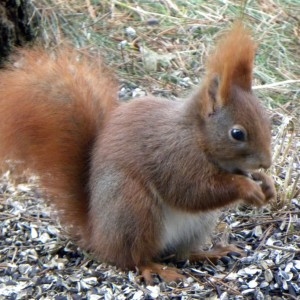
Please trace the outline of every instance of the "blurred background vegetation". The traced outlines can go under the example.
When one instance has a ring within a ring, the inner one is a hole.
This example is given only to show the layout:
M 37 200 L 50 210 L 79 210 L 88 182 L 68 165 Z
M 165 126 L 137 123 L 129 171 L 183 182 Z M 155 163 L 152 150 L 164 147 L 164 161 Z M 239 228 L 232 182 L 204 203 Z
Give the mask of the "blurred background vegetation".
M 264 100 L 271 104 L 285 104 L 299 100 L 300 86 L 300 7 L 298 0 L 276 0 L 238 1 L 216 0 L 212 1 L 192 0 L 188 1 L 172 0 L 129 0 L 125 1 L 93 0 L 44 0 L 32 2 L 35 8 L 34 14 L 41 19 L 40 33 L 46 46 L 56 46 L 68 39 L 78 47 L 82 47 L 100 50 L 109 65 L 117 71 L 121 80 L 132 86 L 137 86 L 151 93 L 165 93 L 177 96 L 182 94 L 183 90 L 197 84 L 204 71 L 205 59 L 218 32 L 228 28 L 235 19 L 242 17 L 247 26 L 251 28 L 255 39 L 259 45 L 257 55 L 255 71 L 255 84 L 259 93 L 264 96 Z

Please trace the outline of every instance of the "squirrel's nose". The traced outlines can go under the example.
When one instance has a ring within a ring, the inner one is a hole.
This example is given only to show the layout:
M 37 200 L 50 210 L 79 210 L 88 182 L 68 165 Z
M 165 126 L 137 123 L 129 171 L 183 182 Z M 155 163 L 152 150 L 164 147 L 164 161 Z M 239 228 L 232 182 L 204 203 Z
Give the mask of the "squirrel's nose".
M 269 154 L 263 155 L 262 154 L 261 159 L 260 168 L 267 169 L 271 166 L 272 162 L 271 153 L 267 153 Z

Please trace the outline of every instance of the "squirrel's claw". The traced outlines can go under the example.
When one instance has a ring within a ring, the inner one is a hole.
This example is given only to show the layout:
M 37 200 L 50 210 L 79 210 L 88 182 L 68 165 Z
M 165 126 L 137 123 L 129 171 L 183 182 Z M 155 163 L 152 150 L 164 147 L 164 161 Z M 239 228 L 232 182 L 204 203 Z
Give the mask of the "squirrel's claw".
M 211 250 L 207 251 L 199 251 L 191 253 L 189 257 L 190 262 L 195 262 L 202 261 L 206 259 L 208 259 L 212 261 L 216 261 L 221 258 L 228 255 L 230 253 L 236 253 L 238 257 L 239 256 L 245 256 L 245 252 L 241 249 L 233 245 L 225 245 L 227 246 L 221 245 L 215 245 Z

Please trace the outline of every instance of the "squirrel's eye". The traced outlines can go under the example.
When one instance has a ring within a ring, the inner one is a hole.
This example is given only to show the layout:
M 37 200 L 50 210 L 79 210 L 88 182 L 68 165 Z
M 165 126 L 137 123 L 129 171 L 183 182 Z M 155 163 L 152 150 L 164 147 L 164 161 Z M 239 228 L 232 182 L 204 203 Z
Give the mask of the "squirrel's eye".
M 246 133 L 244 129 L 239 127 L 233 127 L 232 129 L 231 127 L 230 134 L 229 132 L 231 139 L 232 139 L 236 141 L 245 141 L 246 139 Z

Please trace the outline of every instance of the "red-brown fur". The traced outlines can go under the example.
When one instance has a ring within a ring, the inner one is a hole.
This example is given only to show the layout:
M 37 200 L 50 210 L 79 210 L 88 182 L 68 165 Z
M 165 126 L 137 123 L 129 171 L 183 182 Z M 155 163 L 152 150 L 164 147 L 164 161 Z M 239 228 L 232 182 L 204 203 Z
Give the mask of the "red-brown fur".
M 251 37 L 249 31 L 246 30 L 241 22 L 236 22 L 231 30 L 219 40 L 215 53 L 212 54 L 208 60 L 207 65 L 207 78 L 221 74 L 224 78 L 220 90 L 220 94 L 225 101 L 228 97 L 228 92 L 230 91 L 230 87 L 233 83 L 238 85 L 243 89 L 247 91 L 251 91 L 252 79 L 252 72 L 256 46 Z
M 107 69 L 96 59 L 69 49 L 63 49 L 52 55 L 40 49 L 25 50 L 20 52 L 21 59 L 16 67 L 12 66 L 0 73 L 0 159 L 4 167 L 7 160 L 22 161 L 22 167 L 40 176 L 40 183 L 62 213 L 64 221 L 76 228 L 82 245 L 102 259 L 124 268 L 140 267 L 147 281 L 151 272 L 159 272 L 163 278 L 170 280 L 183 277 L 171 271 L 166 272 L 153 262 L 160 255 L 174 248 L 176 252 L 195 258 L 203 255 L 194 251 L 199 237 L 206 236 L 205 225 L 214 224 L 214 211 L 227 205 L 243 200 L 258 207 L 276 196 L 272 179 L 262 173 L 253 172 L 253 179 L 246 177 L 246 173 L 261 168 L 268 168 L 271 163 L 270 141 L 271 137 L 268 118 L 251 90 L 255 44 L 242 24 L 238 24 L 221 39 L 214 54 L 208 59 L 206 76 L 200 89 L 184 102 L 176 102 L 149 96 L 122 104 L 117 101 L 117 85 Z M 173 238 L 173 229 L 169 227 L 168 212 L 193 231 L 185 242 L 185 230 Z M 247 140 L 242 143 L 231 139 L 229 131 L 237 125 L 245 129 Z M 165 244 L 163 239 L 164 233 L 170 240 L 175 239 L 172 245 Z M 218 249 L 215 254 L 219 255 L 225 251 Z
M 20 50 L 19 59 L 16 63 L 0 73 L 0 139 L 1 143 L 0 152 L 0 158 L 3 163 L 8 159 L 15 161 L 22 162 L 18 167 L 20 171 L 28 169 L 40 176 L 41 185 L 52 198 L 58 208 L 64 215 L 62 219 L 68 223 L 82 226 L 86 224 L 88 205 L 88 190 L 87 186 L 88 178 L 89 153 L 96 135 L 111 110 L 117 103 L 117 86 L 113 78 L 102 64 L 98 61 L 90 60 L 86 54 L 67 49 L 61 49 L 54 57 L 41 49 Z

